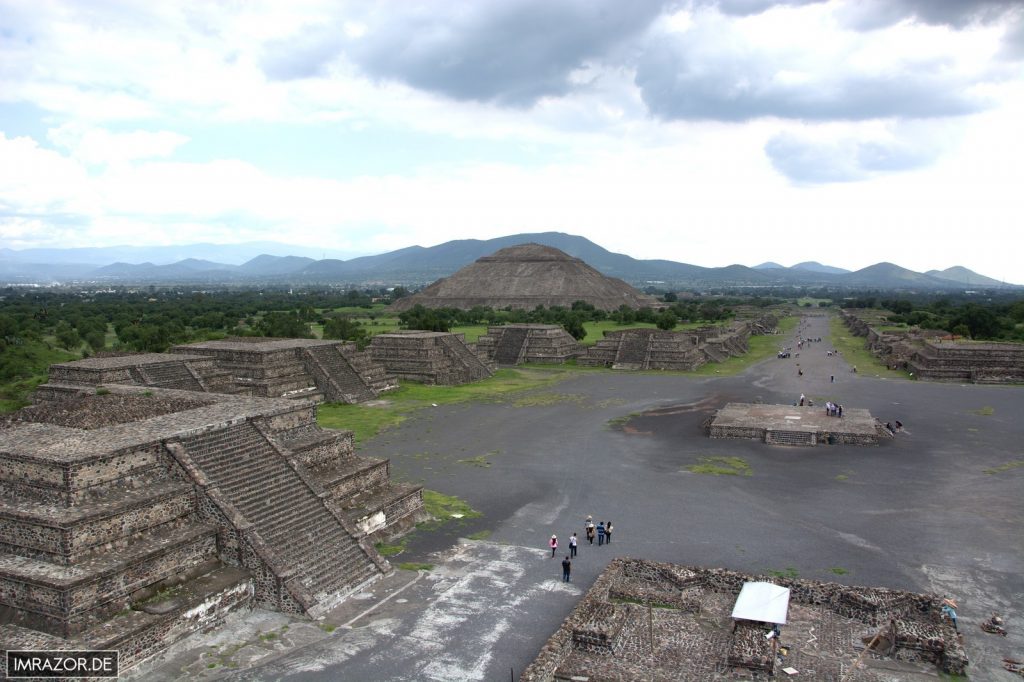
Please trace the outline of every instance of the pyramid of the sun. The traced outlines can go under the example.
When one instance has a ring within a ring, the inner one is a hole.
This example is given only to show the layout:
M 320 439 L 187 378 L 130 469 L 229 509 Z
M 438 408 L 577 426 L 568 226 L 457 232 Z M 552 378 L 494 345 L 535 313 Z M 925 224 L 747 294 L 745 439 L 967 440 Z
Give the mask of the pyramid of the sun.
M 419 303 L 428 308 L 449 308 L 468 309 L 478 306 L 496 308 L 532 309 L 539 305 L 570 307 L 575 301 L 584 301 L 604 310 L 615 310 L 624 304 L 633 308 L 656 305 L 656 301 L 621 280 L 608 277 L 582 261 L 554 248 L 532 243 L 504 248 L 491 255 L 483 257 L 446 278 L 441 279 L 414 295 L 400 299 L 391 306 L 394 311 L 405 311 Z

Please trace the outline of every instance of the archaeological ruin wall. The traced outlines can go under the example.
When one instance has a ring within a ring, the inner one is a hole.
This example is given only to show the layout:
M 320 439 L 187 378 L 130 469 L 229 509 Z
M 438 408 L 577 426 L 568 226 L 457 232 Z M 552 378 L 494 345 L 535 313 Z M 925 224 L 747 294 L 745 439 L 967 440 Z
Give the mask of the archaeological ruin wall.
M 477 353 L 486 361 L 502 365 L 514 365 L 526 363 L 561 364 L 584 353 L 583 347 L 559 325 L 529 324 L 511 324 L 489 327 L 487 334 L 480 337 L 477 342 Z
M 401 330 L 396 332 L 381 334 L 373 337 L 369 350 L 374 361 L 385 367 L 388 372 L 400 378 L 428 384 L 455 385 L 474 382 L 492 376 L 494 371 L 487 361 L 478 356 L 476 351 L 466 345 L 464 334 L 411 330 Z

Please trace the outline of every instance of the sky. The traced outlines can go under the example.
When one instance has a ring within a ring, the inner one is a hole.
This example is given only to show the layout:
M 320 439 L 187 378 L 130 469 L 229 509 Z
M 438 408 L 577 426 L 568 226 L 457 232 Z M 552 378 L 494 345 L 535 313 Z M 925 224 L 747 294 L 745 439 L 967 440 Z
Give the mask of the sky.
M 275 241 L 366 254 L 467 238 L 485 239 L 520 232 L 558 231 L 580 235 L 616 252 L 708 266 L 813 260 L 853 270 L 885 260 L 919 271 L 960 265 L 1008 282 L 1024 283 L 1024 4 L 1018 0 L 569 0 L 200 2 L 0 0 L 0 248 L 25 248 Z

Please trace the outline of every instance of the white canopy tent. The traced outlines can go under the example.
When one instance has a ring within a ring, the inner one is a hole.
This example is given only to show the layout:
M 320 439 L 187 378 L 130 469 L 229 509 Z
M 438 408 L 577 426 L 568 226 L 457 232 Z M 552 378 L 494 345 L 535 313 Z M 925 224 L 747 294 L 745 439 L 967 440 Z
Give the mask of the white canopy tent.
M 766 582 L 745 582 L 739 594 L 732 612 L 732 618 L 749 620 L 784 625 L 787 621 L 790 593 L 790 589 Z

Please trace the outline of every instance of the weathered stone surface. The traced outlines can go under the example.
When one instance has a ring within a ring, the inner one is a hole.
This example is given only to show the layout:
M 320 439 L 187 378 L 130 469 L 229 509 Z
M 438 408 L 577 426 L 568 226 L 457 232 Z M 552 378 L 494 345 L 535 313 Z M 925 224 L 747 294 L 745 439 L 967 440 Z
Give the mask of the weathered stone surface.
M 806 679 L 838 679 L 841 670 L 849 670 L 862 652 L 857 647 L 861 639 L 871 640 L 881 631 L 891 633 L 887 651 L 877 646 L 872 655 L 888 655 L 898 659 L 932 663 L 946 673 L 965 674 L 968 661 L 953 627 L 941 618 L 939 597 L 879 588 L 846 586 L 835 583 L 749 575 L 726 570 L 673 565 L 619 557 L 610 564 L 520 678 L 524 682 L 582 679 L 599 680 L 663 680 L 764 679 L 776 666 L 775 640 L 766 638 L 770 625 L 731 619 L 731 607 L 745 582 L 768 581 L 790 588 L 789 618 L 780 638 L 787 649 L 785 664 L 794 666 Z
M 465 344 L 464 335 L 441 332 L 406 330 L 374 336 L 369 349 L 374 360 L 384 366 L 388 372 L 401 378 L 430 384 L 455 385 L 476 381 L 493 375 L 493 370 Z
M 499 365 L 513 365 L 525 363 L 563 363 L 584 353 L 583 347 L 559 325 L 525 324 L 512 324 L 501 326 L 490 326 L 487 333 L 477 340 L 477 351 L 480 356 Z
M 865 445 L 877 445 L 884 430 L 867 410 L 856 408 L 844 408 L 842 417 L 827 415 L 825 406 L 797 406 L 739 403 L 728 403 L 715 414 L 707 424 L 708 435 L 712 438 L 735 438 L 761 440 L 769 444 L 786 445 L 813 445 L 843 443 Z

